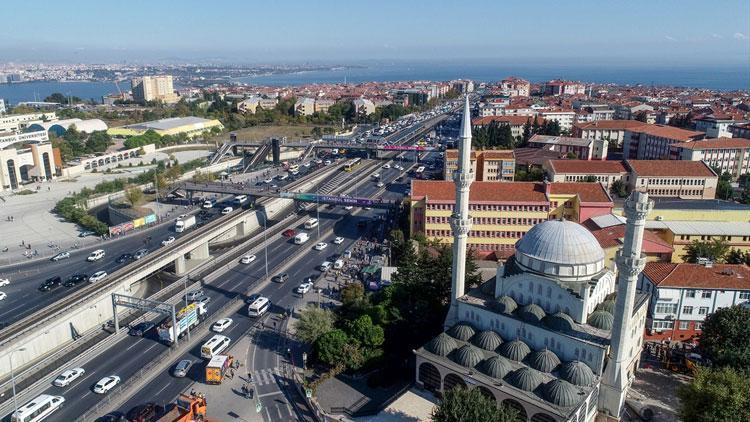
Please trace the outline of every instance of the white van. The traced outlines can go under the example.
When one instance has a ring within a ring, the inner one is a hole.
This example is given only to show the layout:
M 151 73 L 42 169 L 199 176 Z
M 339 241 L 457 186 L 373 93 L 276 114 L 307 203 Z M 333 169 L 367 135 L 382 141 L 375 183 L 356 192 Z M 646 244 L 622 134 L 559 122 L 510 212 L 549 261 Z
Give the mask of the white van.
M 233 201 L 235 205 L 240 206 L 247 202 L 248 198 L 246 195 L 236 195 Z
M 306 229 L 310 229 L 318 226 L 319 222 L 318 221 L 316 218 L 311 218 L 304 223 L 304 228 Z
M 219 334 L 215 335 L 205 343 L 201 346 L 201 357 L 205 359 L 210 359 L 214 356 L 219 354 L 228 348 L 231 341 L 229 337 L 228 337 Z
M 248 315 L 251 317 L 257 317 L 261 316 L 266 313 L 270 306 L 270 299 L 261 296 L 254 300 L 248 307 Z
M 321 272 L 325 272 L 329 270 L 331 268 L 332 264 L 332 263 L 328 261 L 324 261 L 319 267 L 319 269 Z
M 294 241 L 295 244 L 299 245 L 303 244 L 309 240 L 309 236 L 308 233 L 300 233 L 295 236 Z
M 66 400 L 63 396 L 56 396 L 45 394 L 43 394 L 38 396 L 13 412 L 10 418 L 10 422 L 35 422 L 43 420 L 49 415 L 60 408 Z
M 92 262 L 97 261 L 101 259 L 105 256 L 105 251 L 101 249 L 99 249 L 94 251 L 87 257 L 87 261 Z
M 214 204 L 214 201 L 209 199 L 208 199 L 204 201 L 202 205 L 202 208 L 207 209 L 213 208 Z

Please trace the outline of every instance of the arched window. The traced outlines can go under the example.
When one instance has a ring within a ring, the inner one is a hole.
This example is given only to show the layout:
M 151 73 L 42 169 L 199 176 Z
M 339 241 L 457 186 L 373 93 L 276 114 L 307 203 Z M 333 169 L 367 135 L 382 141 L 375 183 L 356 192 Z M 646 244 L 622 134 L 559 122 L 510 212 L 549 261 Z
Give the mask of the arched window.
M 444 379 L 443 384 L 443 390 L 446 391 L 450 390 L 455 387 L 458 386 L 466 388 L 466 384 L 464 380 L 459 376 L 453 373 L 449 373 Z
M 506 406 L 517 411 L 517 420 L 525 422 L 529 419 L 528 418 L 527 414 L 524 408 L 518 401 L 511 399 L 503 400 L 502 405 Z
M 477 390 L 483 395 L 493 401 L 497 401 L 493 393 L 487 388 L 483 386 L 476 386 Z
M 440 374 L 438 370 L 433 364 L 427 362 L 423 362 L 419 367 L 419 381 L 423 384 L 425 389 L 435 392 L 440 390 L 441 384 L 441 378 Z

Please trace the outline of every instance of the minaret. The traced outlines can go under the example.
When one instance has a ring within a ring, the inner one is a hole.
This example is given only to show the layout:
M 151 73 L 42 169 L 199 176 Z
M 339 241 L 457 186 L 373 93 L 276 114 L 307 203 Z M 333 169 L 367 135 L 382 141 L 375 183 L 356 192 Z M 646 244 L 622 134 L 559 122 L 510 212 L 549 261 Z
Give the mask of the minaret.
M 467 252 L 467 240 L 471 225 L 471 220 L 469 214 L 469 188 L 474 179 L 474 175 L 470 160 L 471 148 L 471 123 L 468 94 L 465 101 L 460 131 L 458 168 L 453 172 L 453 179 L 456 187 L 455 204 L 454 211 L 451 217 L 450 224 L 454 234 L 453 249 L 452 276 L 451 301 L 450 308 L 446 317 L 445 324 L 446 328 L 458 322 L 458 298 L 464 295 L 465 283 L 465 264 Z
M 629 370 L 629 365 L 640 351 L 636 348 L 635 339 L 631 332 L 633 322 L 633 310 L 637 279 L 646 264 L 645 256 L 641 254 L 646 216 L 653 206 L 646 192 L 633 191 L 626 202 L 624 209 L 627 220 L 623 247 L 616 255 L 616 264 L 619 272 L 618 276 L 617 295 L 608 361 L 603 374 L 599 399 L 599 409 L 613 417 L 618 417 L 624 403 L 626 393 L 631 381 L 628 374 Z M 638 338 L 642 335 L 639 329 Z

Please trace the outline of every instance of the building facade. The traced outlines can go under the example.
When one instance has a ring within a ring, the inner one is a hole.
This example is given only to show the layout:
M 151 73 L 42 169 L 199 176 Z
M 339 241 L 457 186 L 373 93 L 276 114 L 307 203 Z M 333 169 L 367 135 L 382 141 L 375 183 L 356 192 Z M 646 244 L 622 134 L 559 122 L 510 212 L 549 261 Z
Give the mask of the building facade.
M 667 160 L 670 156 L 671 145 L 676 143 L 691 142 L 705 138 L 705 133 L 683 129 L 665 125 L 652 125 L 644 124 L 642 125 L 628 129 L 625 134 L 625 143 L 623 146 L 624 158 L 642 160 Z
M 711 242 L 716 240 L 724 242 L 731 249 L 735 249 L 745 252 L 750 251 L 750 224 L 747 220 L 735 222 L 699 221 L 660 221 L 654 220 L 647 223 L 646 228 L 658 235 L 668 243 L 673 249 L 672 262 L 678 263 L 685 262 L 689 246 L 695 242 Z
M 61 163 L 56 163 L 55 155 L 51 143 L 35 143 L 22 148 L 14 148 L 0 149 L 0 191 L 18 190 L 23 188 L 24 184 L 40 181 L 56 179 Z
M 732 134 L 728 128 L 736 123 L 734 119 L 730 117 L 724 117 L 711 115 L 705 117 L 693 120 L 696 130 L 705 133 L 707 138 L 727 138 L 732 137 Z
M 161 75 L 157 76 L 145 76 L 131 79 L 131 89 L 134 101 L 142 103 L 153 101 L 160 101 L 169 104 L 178 102 L 179 98 L 174 89 L 172 75 Z
M 474 151 L 472 150 L 470 155 L 471 167 L 474 172 L 477 181 L 513 181 L 515 173 L 515 158 L 512 150 L 498 150 Z M 446 150 L 444 160 L 444 180 L 452 180 L 453 174 L 458 166 L 458 150 Z
M 575 122 L 576 117 L 576 113 L 572 110 L 541 110 L 538 114 L 542 119 L 549 121 L 557 121 L 562 131 L 571 131 Z
M 750 139 L 742 138 L 718 138 L 684 143 L 672 144 L 670 158 L 677 160 L 698 161 L 703 161 L 713 168 L 719 168 L 722 173 L 727 172 L 736 180 L 740 175 L 750 173 Z
M 53 110 L 52 112 L 40 113 L 16 114 L 0 116 L 0 132 L 17 132 L 22 131 L 27 128 L 31 124 L 57 120 L 57 115 Z
M 574 154 L 576 159 L 583 160 L 606 160 L 608 149 L 608 142 L 603 140 L 546 135 L 535 134 L 529 139 L 528 144 L 531 147 L 542 148 L 560 153 L 561 157 L 570 154 Z
M 613 120 L 605 121 L 601 120 L 588 123 L 578 123 L 574 124 L 573 129 L 572 136 L 582 138 L 604 140 L 610 142 L 618 147 L 622 147 L 625 140 L 625 133 L 628 129 L 632 129 L 643 125 L 644 123 L 632 120 Z
M 588 162 L 577 160 L 548 160 L 544 163 L 543 167 L 550 181 L 555 182 L 582 182 L 591 176 L 595 177 L 598 182 L 603 184 L 607 190 L 611 189 L 614 182 L 619 181 L 623 183 L 627 186 L 629 183 L 630 174 L 627 168 L 622 161 L 594 161 Z
M 504 79 L 500 83 L 500 88 L 504 95 L 511 97 L 528 97 L 530 94 L 530 85 L 529 81 L 520 78 L 514 77 L 509 77 Z
M 714 199 L 716 195 L 716 189 L 718 182 L 718 175 L 703 161 L 649 160 L 625 160 L 630 174 L 629 183 L 629 191 L 637 190 L 648 192 L 651 197 L 672 197 L 688 199 Z
M 375 106 L 373 102 L 367 99 L 362 98 L 358 98 L 353 101 L 353 105 L 356 113 L 359 115 L 369 115 L 375 113 Z

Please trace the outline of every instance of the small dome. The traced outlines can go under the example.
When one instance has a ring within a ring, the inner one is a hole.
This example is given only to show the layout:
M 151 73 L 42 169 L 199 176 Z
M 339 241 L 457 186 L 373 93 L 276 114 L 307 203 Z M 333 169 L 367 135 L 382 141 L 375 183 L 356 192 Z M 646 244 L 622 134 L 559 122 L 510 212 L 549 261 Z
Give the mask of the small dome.
M 468 341 L 475 334 L 475 330 L 469 325 L 465 323 L 458 323 L 448 330 L 448 334 L 453 337 L 459 340 L 464 341 Z
M 559 372 L 561 378 L 575 385 L 582 386 L 589 386 L 594 382 L 595 376 L 590 367 L 581 361 L 573 361 L 563 364 Z
M 538 305 L 532 303 L 522 307 L 518 312 L 520 317 L 527 322 L 536 323 L 541 322 L 546 315 L 545 311 Z
M 536 371 L 527 367 L 523 367 L 513 372 L 507 377 L 507 381 L 514 386 L 525 391 L 533 391 L 542 383 L 543 377 Z
M 562 331 L 572 331 L 575 326 L 575 323 L 572 318 L 568 315 L 562 312 L 559 312 L 552 315 L 548 315 L 544 320 L 544 323 L 549 327 L 555 330 Z
M 487 375 L 494 378 L 501 379 L 511 372 L 512 367 L 509 361 L 501 356 L 496 355 L 488 359 L 483 362 L 481 367 L 481 371 Z
M 528 345 L 521 341 L 517 339 L 512 341 L 504 343 L 500 346 L 500 353 L 504 356 L 512 360 L 519 362 L 523 360 L 531 351 Z
M 496 303 L 496 308 L 500 313 L 511 314 L 516 310 L 518 306 L 514 299 L 509 296 L 501 296 Z
M 441 333 L 425 345 L 425 349 L 434 354 L 445 357 L 458 347 L 458 346 L 454 339 L 444 333 Z
M 469 345 L 464 345 L 455 352 L 454 357 L 454 361 L 459 364 L 469 368 L 472 368 L 478 364 L 483 359 L 483 355 L 476 347 Z
M 528 361 L 531 367 L 538 370 L 542 372 L 550 373 L 551 372 L 560 365 L 561 361 L 560 360 L 555 353 L 547 349 L 545 349 L 533 353 L 529 356 Z
M 571 407 L 576 405 L 579 401 L 581 397 L 579 394 L 579 390 L 572 384 L 563 380 L 557 379 L 549 382 L 544 386 L 544 394 L 548 401 L 556 405 L 563 407 Z
M 597 304 L 596 310 L 602 310 L 607 312 L 611 314 L 614 314 L 615 304 L 616 304 L 615 300 L 606 300 L 598 305 Z
M 472 343 L 477 346 L 485 350 L 492 351 L 496 350 L 500 345 L 503 342 L 501 337 L 495 332 L 490 330 L 486 330 L 478 333 L 472 338 Z
M 609 331 L 612 327 L 614 319 L 613 315 L 610 313 L 602 310 L 598 310 L 591 313 L 588 318 L 588 322 L 590 325 L 600 329 Z

